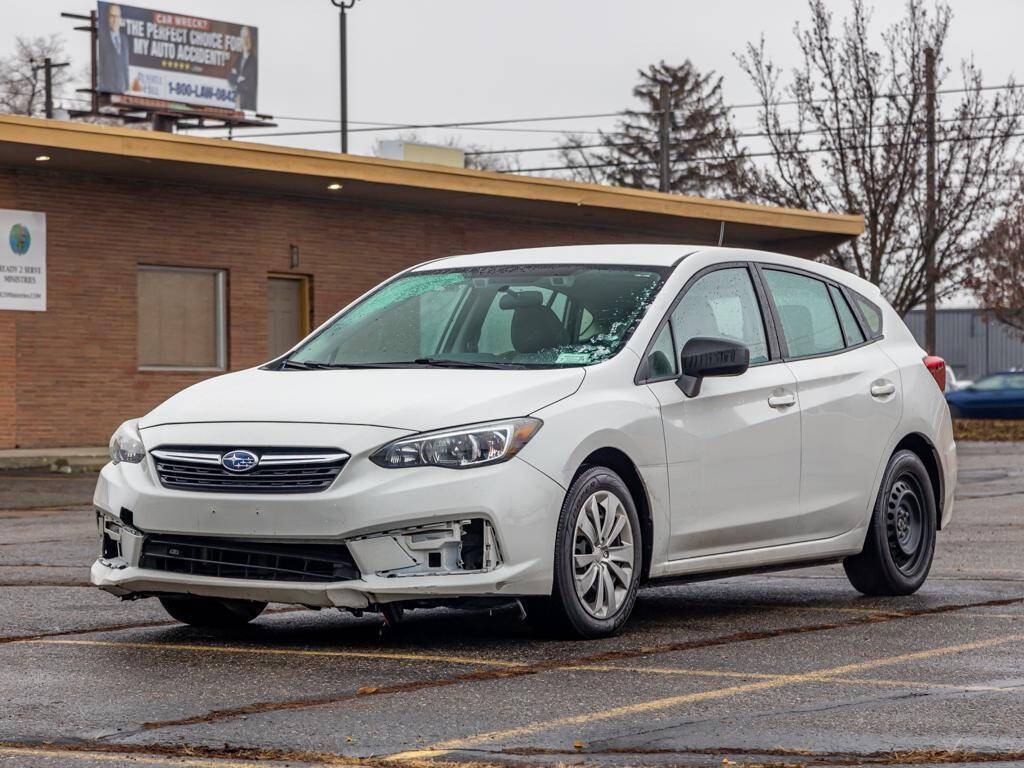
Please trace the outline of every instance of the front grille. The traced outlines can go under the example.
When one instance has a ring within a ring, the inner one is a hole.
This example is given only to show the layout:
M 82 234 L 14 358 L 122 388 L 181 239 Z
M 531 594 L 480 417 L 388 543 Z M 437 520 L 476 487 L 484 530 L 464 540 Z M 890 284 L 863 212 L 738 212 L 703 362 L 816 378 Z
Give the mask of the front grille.
M 360 574 L 346 546 L 341 544 L 271 543 L 236 539 L 206 538 L 149 534 L 144 540 L 140 563 L 141 568 L 184 574 L 242 579 L 299 582 L 328 582 L 360 578 Z
M 155 461 L 158 476 L 163 487 L 184 490 L 223 493 L 257 493 L 262 494 L 311 493 L 325 490 L 332 484 L 349 458 L 348 454 L 337 449 L 309 448 L 260 448 L 246 449 L 258 457 L 258 462 L 253 469 L 245 472 L 230 472 L 222 466 L 221 459 L 224 454 L 234 451 L 238 447 L 200 446 L 162 446 L 151 451 Z

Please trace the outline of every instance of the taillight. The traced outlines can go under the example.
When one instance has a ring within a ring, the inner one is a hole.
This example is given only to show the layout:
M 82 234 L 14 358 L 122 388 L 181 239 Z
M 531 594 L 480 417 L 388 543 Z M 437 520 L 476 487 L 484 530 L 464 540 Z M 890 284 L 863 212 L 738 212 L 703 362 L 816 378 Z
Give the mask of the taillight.
M 940 357 L 931 355 L 924 357 L 923 361 L 926 367 L 931 374 L 941 391 L 945 392 L 946 378 L 946 365 L 944 359 Z

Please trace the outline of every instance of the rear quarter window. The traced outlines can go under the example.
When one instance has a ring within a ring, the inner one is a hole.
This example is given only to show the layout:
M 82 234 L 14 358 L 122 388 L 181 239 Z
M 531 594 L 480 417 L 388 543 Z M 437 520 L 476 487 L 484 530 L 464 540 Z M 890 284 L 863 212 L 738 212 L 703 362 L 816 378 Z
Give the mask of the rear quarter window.
M 868 329 L 870 338 L 879 338 L 882 334 L 882 314 L 880 308 L 872 302 L 855 292 L 851 291 L 852 296 L 855 304 Z

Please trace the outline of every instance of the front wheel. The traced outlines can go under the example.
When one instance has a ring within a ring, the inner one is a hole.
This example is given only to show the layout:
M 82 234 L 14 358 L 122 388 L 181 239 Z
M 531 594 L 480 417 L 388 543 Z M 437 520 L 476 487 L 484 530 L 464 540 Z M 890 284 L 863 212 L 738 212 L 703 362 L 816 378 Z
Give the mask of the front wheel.
M 159 597 L 161 604 L 170 616 L 180 622 L 197 627 L 225 629 L 243 626 L 257 617 L 265 609 L 267 604 L 263 602 L 245 600 L 216 598 L 190 595 Z
M 908 595 L 918 590 L 927 577 L 933 560 L 936 534 L 937 508 L 929 476 L 920 458 L 909 450 L 900 450 L 890 460 L 885 471 L 862 552 L 843 561 L 844 568 L 851 583 L 857 590 L 867 595 Z
M 607 636 L 616 632 L 625 623 L 633 609 L 638 589 L 642 562 L 641 531 L 635 505 L 628 489 L 616 473 L 606 467 L 594 467 L 583 472 L 572 485 L 563 504 L 556 533 L 553 588 L 551 597 L 527 600 L 527 609 L 531 620 L 547 629 L 588 638 Z

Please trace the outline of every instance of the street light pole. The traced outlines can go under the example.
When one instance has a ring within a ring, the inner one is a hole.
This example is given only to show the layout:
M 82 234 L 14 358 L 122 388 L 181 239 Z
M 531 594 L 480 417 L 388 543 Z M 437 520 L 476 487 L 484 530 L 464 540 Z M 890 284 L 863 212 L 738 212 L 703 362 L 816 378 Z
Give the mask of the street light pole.
M 348 153 L 348 126 L 347 103 L 347 46 L 346 11 L 351 9 L 358 0 L 331 0 L 332 4 L 339 9 L 339 18 L 340 90 L 340 129 L 341 153 Z

